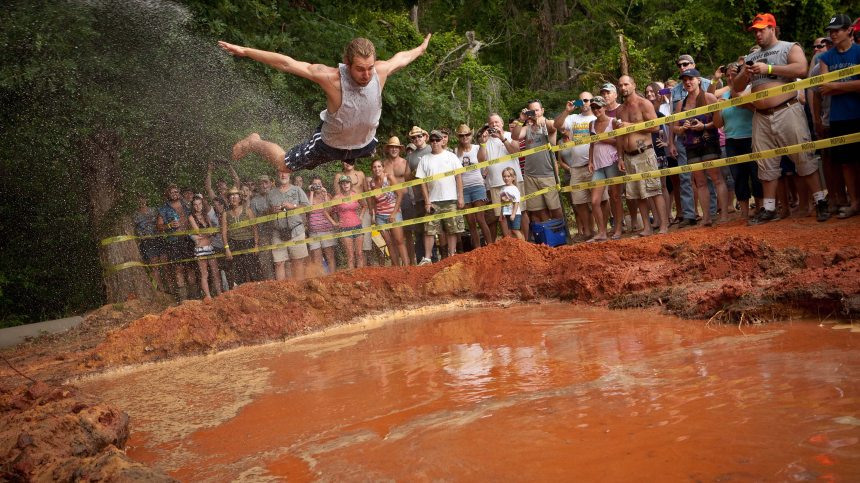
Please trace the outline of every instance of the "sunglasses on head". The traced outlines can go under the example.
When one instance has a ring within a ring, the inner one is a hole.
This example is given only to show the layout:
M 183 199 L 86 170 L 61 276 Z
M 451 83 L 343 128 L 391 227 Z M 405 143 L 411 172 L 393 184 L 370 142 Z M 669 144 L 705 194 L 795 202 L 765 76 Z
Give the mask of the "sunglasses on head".
M 692 64 L 692 62 L 682 61 L 683 62 L 678 62 L 677 65 L 679 67 L 685 67 Z

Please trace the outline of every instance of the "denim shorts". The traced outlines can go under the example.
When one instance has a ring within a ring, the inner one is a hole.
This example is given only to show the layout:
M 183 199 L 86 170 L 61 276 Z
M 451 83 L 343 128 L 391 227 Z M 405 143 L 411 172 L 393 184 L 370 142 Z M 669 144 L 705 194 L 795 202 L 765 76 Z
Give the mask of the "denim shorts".
M 361 224 L 358 225 L 350 227 L 341 227 L 339 230 L 340 234 L 341 233 L 362 228 Z M 356 239 L 359 237 L 363 236 L 363 234 L 357 234 L 353 235 L 349 235 L 341 238 L 349 238 Z
M 464 187 L 463 190 L 464 203 L 468 204 L 472 203 L 476 201 L 487 201 L 488 198 L 486 189 L 484 185 L 474 185 L 476 186 Z
M 620 177 L 624 174 L 619 170 L 617 162 L 607 167 L 595 170 L 592 176 L 592 181 L 597 181 L 612 178 Z
M 375 220 L 376 218 L 376 226 L 382 225 L 386 225 L 392 222 L 389 221 L 390 215 L 381 215 L 377 214 Z M 403 221 L 402 213 L 399 210 L 396 215 L 395 222 L 399 222 Z
M 510 213 L 504 216 L 507 223 L 508 228 L 511 230 L 520 230 L 521 226 L 521 215 L 516 215 L 513 221 L 510 220 Z

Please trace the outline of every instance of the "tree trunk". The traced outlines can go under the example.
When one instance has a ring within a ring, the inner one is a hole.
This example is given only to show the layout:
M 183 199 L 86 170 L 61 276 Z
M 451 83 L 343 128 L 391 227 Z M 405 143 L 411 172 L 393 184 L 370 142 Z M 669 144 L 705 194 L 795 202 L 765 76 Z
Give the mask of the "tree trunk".
M 629 76 L 629 65 L 628 54 L 624 37 L 623 33 L 619 33 L 620 50 L 621 62 L 621 74 L 625 76 Z
M 141 262 L 141 255 L 134 240 L 102 245 L 100 239 L 121 235 L 134 235 L 133 219 L 129 213 L 117 214 L 115 210 L 122 197 L 122 179 L 119 159 L 122 142 L 120 134 L 101 126 L 97 131 L 79 143 L 79 159 L 81 164 L 89 217 L 95 241 L 99 246 L 99 255 L 104 270 L 126 262 Z M 105 276 L 106 296 L 108 303 L 124 302 L 131 293 L 137 298 L 148 299 L 154 298 L 155 290 L 145 267 L 134 267 L 115 272 Z
M 472 87 L 471 78 L 467 78 L 467 99 L 466 120 L 466 124 L 471 127 L 470 120 L 471 103 L 472 91 Z
M 418 4 L 414 5 L 410 11 L 409 16 L 410 19 L 414 25 L 416 29 L 420 32 L 418 21 Z

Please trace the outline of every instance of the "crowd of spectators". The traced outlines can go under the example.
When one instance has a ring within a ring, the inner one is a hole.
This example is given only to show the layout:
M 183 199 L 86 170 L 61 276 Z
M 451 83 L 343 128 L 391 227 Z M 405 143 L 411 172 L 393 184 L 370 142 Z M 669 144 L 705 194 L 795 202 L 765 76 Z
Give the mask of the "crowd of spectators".
M 153 270 L 158 289 L 175 293 L 181 298 L 197 295 L 197 279 L 206 299 L 245 281 L 303 279 L 311 266 L 332 272 L 338 269 L 338 244 L 347 269 L 373 264 L 374 241 L 369 233 L 239 255 L 231 252 L 445 213 L 510 200 L 514 205 L 381 231 L 393 266 L 425 264 L 508 236 L 530 240 L 530 224 L 565 218 L 560 193 L 557 189 L 520 203 L 522 197 L 548 187 L 581 183 L 745 154 L 860 132 L 860 77 L 855 76 L 599 141 L 554 152 L 545 150 L 472 171 L 346 203 L 228 231 L 227 225 L 440 174 L 547 144 L 555 145 L 681 112 L 860 64 L 860 24 L 841 14 L 834 16 L 811 45 L 814 55 L 809 61 L 798 43 L 780 41 L 775 17 L 762 13 L 750 28 L 757 44 L 708 76 L 701 75 L 691 54 L 677 58 L 678 81 L 640 82 L 628 75 L 568 102 L 553 119 L 547 118 L 543 101 L 530 99 L 515 116 L 507 118 L 493 112 L 477 130 L 463 123 L 453 131 L 443 127 L 428 131 L 416 125 L 408 132 L 408 145 L 392 136 L 369 165 L 372 177 L 355 168 L 355 160 L 342 162 L 342 171 L 329 180 L 314 172 L 306 189 L 302 173 L 280 173 L 242 182 L 229 162 L 223 162 L 233 178 L 233 188 L 219 178 L 212 187 L 213 162 L 205 178 L 206 197 L 189 188 L 168 185 L 163 206 L 150 208 L 142 195 L 134 218 L 141 236 L 218 226 L 219 233 L 145 238 L 139 246 L 144 260 L 152 264 L 177 261 L 163 272 Z M 706 227 L 725 222 L 737 210 L 749 226 L 811 215 L 822 221 L 848 218 L 860 212 L 856 148 L 849 144 L 821 150 L 820 157 L 811 151 L 572 192 L 569 196 L 577 229 L 572 242 L 594 243 L 621 238 L 626 230 L 641 238 L 689 227 Z M 224 258 L 195 260 L 219 252 Z

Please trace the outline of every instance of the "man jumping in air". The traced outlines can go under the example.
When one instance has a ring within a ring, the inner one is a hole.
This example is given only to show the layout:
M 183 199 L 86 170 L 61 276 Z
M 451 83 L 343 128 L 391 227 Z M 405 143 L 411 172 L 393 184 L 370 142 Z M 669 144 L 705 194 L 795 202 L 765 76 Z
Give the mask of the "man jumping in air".
M 344 54 L 344 63 L 335 68 L 322 65 L 297 61 L 285 55 L 230 44 L 222 41 L 217 43 L 231 55 L 246 56 L 288 73 L 295 74 L 318 83 L 327 95 L 327 109 L 319 114 L 322 121 L 311 139 L 292 148 L 287 152 L 275 143 L 263 141 L 257 133 L 252 134 L 236 144 L 233 149 L 233 160 L 239 160 L 252 151 L 260 154 L 279 171 L 290 172 L 302 169 L 309 169 L 329 161 L 338 160 L 353 163 L 359 158 L 371 156 L 375 151 L 377 140 L 375 136 L 381 113 L 382 101 L 381 92 L 389 75 L 406 66 L 425 52 L 431 35 L 429 33 L 422 44 L 414 49 L 397 53 L 389 61 L 377 60 L 374 45 L 366 38 L 356 38 L 349 43 Z

